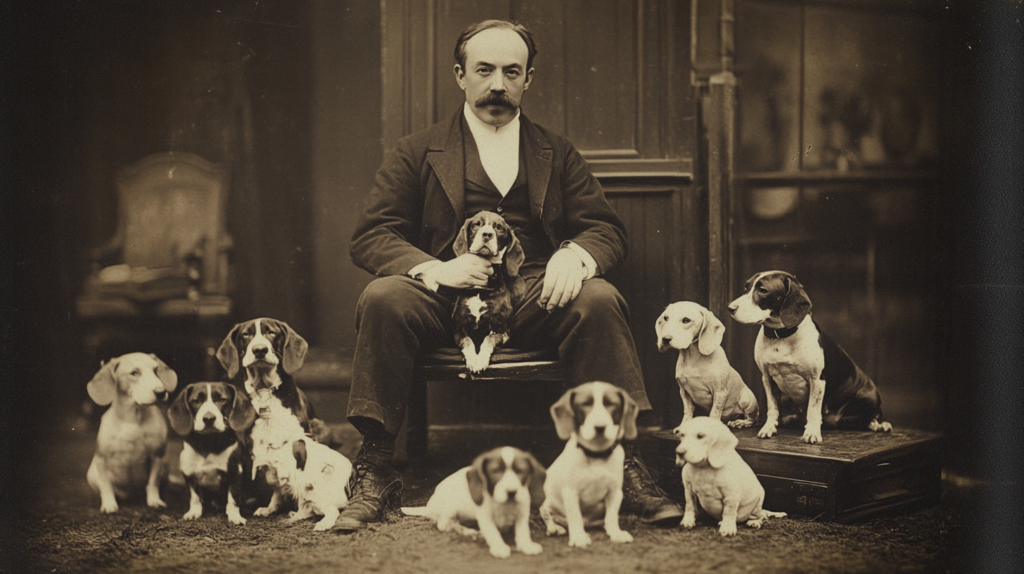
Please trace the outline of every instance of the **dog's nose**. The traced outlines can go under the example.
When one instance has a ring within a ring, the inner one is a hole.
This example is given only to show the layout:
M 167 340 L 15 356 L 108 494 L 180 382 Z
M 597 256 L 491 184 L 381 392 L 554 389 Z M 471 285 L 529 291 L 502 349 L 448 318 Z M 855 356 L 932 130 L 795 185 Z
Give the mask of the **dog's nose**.
M 730 314 L 730 315 L 734 315 L 738 309 L 738 305 L 734 303 L 733 303 L 728 306 L 728 310 Z
M 605 426 L 594 426 L 595 434 L 599 436 L 603 436 L 606 428 Z
M 268 352 L 268 348 L 264 346 L 260 346 L 262 347 L 257 347 L 253 348 L 253 353 L 257 358 L 261 359 L 265 358 Z
M 214 425 L 215 421 L 215 417 L 211 415 L 208 415 L 203 417 L 203 421 L 206 427 L 209 427 Z
M 161 401 L 165 401 L 168 397 L 169 393 L 165 390 L 166 391 L 160 391 L 155 393 L 156 398 Z
M 673 435 L 677 436 L 677 438 L 681 434 L 679 430 L 677 429 L 673 429 Z M 678 448 L 676 452 L 679 452 Z
M 515 490 L 508 490 L 507 493 L 507 499 L 510 501 L 514 501 L 516 497 L 517 491 Z
M 483 239 L 488 240 L 492 238 L 493 237 L 493 233 L 488 231 L 485 231 L 481 233 Z

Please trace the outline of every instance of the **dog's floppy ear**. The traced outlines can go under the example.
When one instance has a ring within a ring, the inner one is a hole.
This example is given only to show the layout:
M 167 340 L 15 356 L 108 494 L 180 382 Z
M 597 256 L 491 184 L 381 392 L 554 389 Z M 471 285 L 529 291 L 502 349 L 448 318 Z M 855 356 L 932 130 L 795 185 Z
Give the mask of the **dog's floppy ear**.
M 708 462 L 711 467 L 718 469 L 723 467 L 727 462 L 731 452 L 734 451 L 738 443 L 738 439 L 725 424 L 714 424 L 710 433 L 708 433 L 713 435 L 713 441 L 708 450 Z
M 227 372 L 229 381 L 239 372 L 239 358 L 237 350 L 234 343 L 235 336 L 242 324 L 236 324 L 227 335 L 222 342 L 216 354 L 217 358 L 223 367 Z
M 113 373 L 117 365 L 119 359 L 115 358 L 105 364 L 101 363 L 101 367 L 87 385 L 87 390 L 90 397 L 98 406 L 105 406 L 111 404 L 117 392 L 117 383 Z
M 511 242 L 505 254 L 504 260 L 506 270 L 509 276 L 514 277 L 518 276 L 519 269 L 525 259 L 525 255 L 520 243 L 510 227 L 508 231 L 511 238 Z
M 193 419 L 192 414 L 188 406 L 187 397 L 192 384 L 183 389 L 172 403 L 168 410 L 168 419 L 173 430 L 178 434 L 182 436 L 187 436 L 191 431 L 193 427 Z
M 787 329 L 799 325 L 811 310 L 811 303 L 802 286 L 794 277 L 786 277 L 785 282 L 787 286 L 787 294 L 782 304 L 780 311 L 780 318 L 783 324 Z
M 468 233 L 468 228 L 472 220 L 472 218 L 466 220 L 456 237 L 453 247 L 453 251 L 456 257 L 458 257 L 469 252 Z
M 624 433 L 623 438 L 630 440 L 635 439 L 638 434 L 636 420 L 639 413 L 639 407 L 635 400 L 631 398 L 627 392 L 623 389 L 617 388 L 623 402 L 623 413 L 621 422 L 621 426 Z
M 550 413 L 555 425 L 558 435 L 561 440 L 568 440 L 574 431 L 575 425 L 575 415 L 572 404 L 574 396 L 574 390 L 570 389 L 564 393 L 560 399 L 550 407 Z
M 155 360 L 158 364 L 156 371 L 156 375 L 160 379 L 168 393 L 173 392 L 177 386 L 178 378 L 176 372 L 154 354 L 148 355 Z
M 282 365 L 286 373 L 292 374 L 300 369 L 303 365 L 304 359 L 308 349 L 308 344 L 304 338 L 299 335 L 287 324 L 282 322 L 286 335 L 286 339 L 283 352 L 283 358 Z
M 248 428 L 255 420 L 256 416 L 256 412 L 252 405 L 247 393 L 242 389 L 236 387 L 228 383 L 228 386 L 234 394 L 230 416 L 228 418 L 229 427 L 236 432 L 240 432 Z
M 531 475 L 528 488 L 531 500 L 531 508 L 535 510 L 538 509 L 545 499 L 544 486 L 546 479 L 546 470 L 533 455 L 529 453 L 525 453 L 526 458 L 531 468 Z
M 704 319 L 698 338 L 698 346 L 699 352 L 703 355 L 711 355 L 721 344 L 723 339 L 725 328 L 722 322 L 710 311 L 705 309 L 702 312 Z
M 485 455 L 480 455 L 474 461 L 466 475 L 469 491 L 473 501 L 478 506 L 482 504 L 484 499 L 484 492 L 486 488 L 486 480 L 483 467 Z
M 292 451 L 295 461 L 297 470 L 302 471 L 304 470 L 307 459 L 307 448 L 304 440 L 300 439 L 293 442 L 292 445 Z

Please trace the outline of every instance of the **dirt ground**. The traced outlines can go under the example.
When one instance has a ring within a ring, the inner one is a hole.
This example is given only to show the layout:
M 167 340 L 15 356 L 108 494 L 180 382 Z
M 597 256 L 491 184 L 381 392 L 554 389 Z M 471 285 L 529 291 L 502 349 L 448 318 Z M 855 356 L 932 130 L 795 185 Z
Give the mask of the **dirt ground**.
M 164 488 L 167 509 L 153 510 L 140 501 L 124 504 L 116 515 L 100 515 L 99 502 L 84 480 L 96 437 L 89 432 L 70 433 L 42 449 L 26 476 L 28 486 L 17 499 L 21 509 L 9 518 L 0 554 L 0 572 L 74 572 L 374 572 L 383 574 L 508 572 L 513 573 L 556 572 L 620 573 L 625 572 L 945 572 L 962 570 L 955 541 L 963 539 L 964 514 L 950 485 L 941 505 L 900 516 L 851 525 L 827 524 L 804 519 L 771 520 L 760 531 L 742 528 L 736 538 L 722 539 L 709 521 L 692 530 L 650 527 L 624 516 L 622 526 L 636 538 L 632 544 L 612 544 L 603 532 L 594 532 L 594 543 L 589 549 L 568 548 L 565 537 L 546 537 L 541 520 L 534 518 L 532 535 L 545 549 L 538 557 L 516 553 L 503 561 L 490 556 L 483 541 L 468 540 L 454 533 L 440 533 L 425 519 L 396 516 L 356 534 L 314 533 L 312 521 L 288 525 L 279 517 L 250 519 L 245 527 L 229 526 L 223 514 L 209 514 L 192 523 L 179 520 L 188 507 L 188 491 L 179 478 Z M 461 462 L 435 463 L 423 473 L 406 472 L 405 504 L 423 504 L 441 477 L 461 466 Z M 350 457 L 358 443 L 348 440 L 343 450 Z

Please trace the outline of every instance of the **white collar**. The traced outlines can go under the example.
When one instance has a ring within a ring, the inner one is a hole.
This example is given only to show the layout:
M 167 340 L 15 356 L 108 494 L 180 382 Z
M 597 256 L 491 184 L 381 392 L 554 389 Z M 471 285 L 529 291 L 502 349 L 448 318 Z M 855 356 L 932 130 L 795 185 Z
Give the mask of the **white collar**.
M 518 132 L 520 124 L 520 120 L 521 110 L 517 110 L 515 117 L 505 125 L 496 127 L 486 123 L 474 114 L 469 102 L 464 102 L 464 114 L 471 131 L 476 138 L 500 136 L 505 134 L 511 131 Z

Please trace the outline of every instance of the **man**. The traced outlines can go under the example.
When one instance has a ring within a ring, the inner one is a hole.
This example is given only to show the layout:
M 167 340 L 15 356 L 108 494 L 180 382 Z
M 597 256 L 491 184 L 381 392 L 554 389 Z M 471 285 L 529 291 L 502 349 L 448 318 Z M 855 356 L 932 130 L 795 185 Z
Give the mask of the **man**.
M 348 531 L 380 519 L 386 509 L 400 503 L 401 479 L 392 466 L 395 437 L 403 420 L 415 357 L 420 350 L 452 345 L 451 317 L 457 289 L 485 286 L 492 271 L 488 260 L 469 253 L 455 258 L 451 245 L 465 220 L 481 210 L 501 213 L 514 230 L 526 256 L 519 270 L 526 283 L 526 296 L 515 312 L 511 337 L 517 347 L 558 347 L 573 384 L 602 379 L 626 389 L 643 411 L 650 409 L 623 299 L 612 285 L 600 278 L 626 258 L 626 235 L 622 222 L 607 203 L 602 189 L 570 142 L 527 120 L 518 107 L 533 78 L 536 48 L 530 32 L 521 25 L 491 19 L 468 27 L 459 38 L 455 50 L 454 76 L 467 101 L 450 120 L 404 138 L 385 157 L 352 240 L 351 255 L 356 264 L 379 277 L 366 287 L 357 305 L 357 336 L 348 418 L 365 438 L 354 463 L 351 499 L 336 527 Z M 651 522 L 678 522 L 682 511 L 656 487 L 630 444 L 627 448 L 623 509 Z

